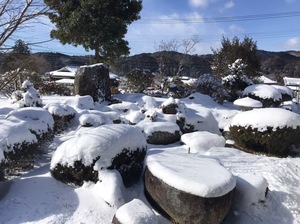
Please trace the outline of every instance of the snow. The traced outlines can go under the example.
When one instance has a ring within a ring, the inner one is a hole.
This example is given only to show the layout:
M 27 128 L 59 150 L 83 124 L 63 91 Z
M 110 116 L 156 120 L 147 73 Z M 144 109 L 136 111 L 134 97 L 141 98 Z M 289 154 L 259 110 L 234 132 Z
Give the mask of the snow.
M 74 115 L 76 114 L 76 110 L 72 107 L 68 105 L 61 103 L 57 103 L 58 102 L 54 103 L 50 103 L 43 107 L 46 109 L 52 114 L 55 115 L 62 117 L 63 116 Z
M 99 172 L 99 180 L 93 187 L 94 192 L 100 197 L 107 203 L 111 206 L 118 208 L 122 206 L 125 202 L 124 196 L 125 188 L 122 181 L 122 178 L 119 172 L 115 170 L 102 170 L 100 171 Z
M 138 199 L 133 199 L 133 200 L 129 202 L 123 206 L 116 212 L 116 216 L 120 223 L 125 224 L 158 224 L 158 222 L 157 218 L 151 209 L 142 201 Z
M 236 209 L 243 210 L 247 210 L 247 208 L 253 204 L 254 204 L 265 201 L 266 199 L 268 183 L 264 177 L 260 175 L 250 174 L 239 174 L 236 178 L 236 190 L 235 195 L 236 193 L 235 201 L 236 199 L 235 205 L 239 205 L 239 208 L 234 208 Z
M 197 155 L 195 154 L 191 154 L 178 152 L 174 153 L 174 150 L 168 148 L 164 150 L 156 149 L 160 152 L 149 154 L 146 159 L 146 165 L 152 174 L 163 181 L 170 186 L 182 191 L 195 195 L 208 198 L 213 197 L 220 197 L 230 192 L 236 186 L 236 181 L 233 175 L 229 172 L 215 159 Z M 206 172 L 198 172 L 202 170 Z
M 232 119 L 231 126 L 235 126 L 252 127 L 252 129 L 256 128 L 260 131 L 264 131 L 268 127 L 272 127 L 274 131 L 278 128 L 282 128 L 286 126 L 289 127 L 296 128 L 300 126 L 300 115 L 296 113 L 284 109 L 278 108 L 263 108 L 259 109 L 255 109 L 250 111 L 242 112 L 238 114 Z
M 205 131 L 195 131 L 197 132 L 187 133 L 182 135 L 181 138 L 181 142 L 182 142 L 189 147 L 189 152 L 192 153 L 204 153 L 208 150 L 213 147 L 224 147 L 226 142 L 225 143 L 225 139 L 222 136 Z
M 58 164 L 69 166 L 73 166 L 76 161 L 81 161 L 83 165 L 87 166 L 91 165 L 96 158 L 101 156 L 102 157 L 95 162 L 94 170 L 98 171 L 103 167 L 111 166 L 112 158 L 121 152 L 125 148 L 131 151 L 137 148 L 146 148 L 146 141 L 140 129 L 132 126 L 111 124 L 112 125 L 105 125 L 93 128 L 84 128 L 79 130 L 74 138 L 69 139 L 60 145 L 55 152 L 51 161 L 51 170 Z
M 172 122 L 163 121 L 160 121 L 156 122 L 142 122 L 138 124 L 138 128 L 139 126 L 143 131 L 146 138 L 146 139 L 154 133 L 159 131 L 162 132 L 175 133 L 176 131 L 180 132 L 179 126 L 176 123 Z
M 0 183 L 0 223 L 10 224 L 21 223 L 46 224 L 59 223 L 98 223 L 103 224 L 110 223 L 117 212 L 119 218 L 130 223 L 145 218 L 140 223 L 154 223 L 167 224 L 171 223 L 155 212 L 153 216 L 151 207 L 145 198 L 142 180 L 130 188 L 124 188 L 117 172 L 105 170 L 99 172 L 101 182 L 93 183 L 89 182 L 78 188 L 71 187 L 54 179 L 49 172 L 51 162 L 62 161 L 71 165 L 74 159 L 80 158 L 88 163 L 89 159 L 101 151 L 91 147 L 97 145 L 120 148 L 124 145 L 141 144 L 148 148 L 147 163 L 152 171 L 167 182 L 184 190 L 202 195 L 217 195 L 226 192 L 233 187 L 233 182 L 236 182 L 236 195 L 243 195 L 235 198 L 233 206 L 223 223 L 227 224 L 238 223 L 248 224 L 257 223 L 271 224 L 276 223 L 286 223 L 293 224 L 300 223 L 299 157 L 278 158 L 249 154 L 233 148 L 225 147 L 219 147 L 222 137 L 207 130 L 183 135 L 181 140 L 187 145 L 182 145 L 178 142 L 165 146 L 156 146 L 144 143 L 145 138 L 138 126 L 151 129 L 151 125 L 158 124 L 153 130 L 159 130 L 159 124 L 163 125 L 167 122 L 176 122 L 176 115 L 163 115 L 158 107 L 164 102 L 167 98 L 150 98 L 140 94 L 122 94 L 115 96 L 123 101 L 121 105 L 112 106 L 100 105 L 93 102 L 89 96 L 63 96 L 42 96 L 43 103 L 50 112 L 62 114 L 65 104 L 68 112 L 76 111 L 78 121 L 81 115 L 88 114 L 98 116 L 110 122 L 115 118 L 122 116 L 127 118 L 146 108 L 145 119 L 133 126 L 123 124 L 119 126 L 122 133 L 123 127 L 129 131 L 118 141 L 108 133 L 115 126 L 110 123 L 98 127 L 86 128 L 80 127 L 80 124 L 72 123 L 73 127 L 69 130 L 56 136 L 51 144 L 44 146 L 45 154 L 34 165 L 34 169 L 29 171 L 19 177 Z M 196 93 L 188 97 L 180 100 L 179 108 L 183 115 L 190 114 L 211 114 L 219 128 L 224 128 L 235 123 L 254 126 L 263 130 L 266 126 L 279 127 L 287 125 L 291 127 L 299 126 L 299 115 L 286 110 L 275 108 L 256 109 L 246 112 L 240 112 L 231 103 L 218 104 L 206 95 Z M 36 127 L 42 131 L 52 124 L 49 112 L 40 108 L 35 109 L 29 108 L 17 109 L 17 105 L 4 98 L 0 98 L 0 161 L 3 156 L 3 151 L 8 149 L 6 145 L 23 142 L 37 142 L 36 136 L 29 131 L 27 127 Z M 150 122 L 147 113 L 153 115 L 158 122 Z M 264 193 L 267 186 L 269 190 L 266 198 Z M 107 154 L 108 162 L 111 152 L 105 150 Z M 123 206 L 127 211 L 121 213 Z M 181 103 L 185 103 L 186 109 L 183 108 Z M 157 217 L 152 220 L 146 217 Z M 187 153 L 189 146 L 191 154 Z
M 247 97 L 242 98 L 238 99 L 233 102 L 234 105 L 242 107 L 255 108 L 261 108 L 263 105 L 260 101 L 252 99 L 253 98 Z
M 270 86 L 272 85 L 260 84 L 255 84 L 257 85 L 252 85 L 245 88 L 243 92 L 243 96 L 247 96 L 248 94 L 252 94 L 259 97 L 263 99 L 272 99 L 278 101 L 280 101 L 282 97 L 281 93 L 277 88 Z
M 274 85 L 271 86 L 277 89 L 282 93 L 280 94 L 286 94 L 292 97 L 293 95 L 293 90 L 290 88 L 286 86 Z

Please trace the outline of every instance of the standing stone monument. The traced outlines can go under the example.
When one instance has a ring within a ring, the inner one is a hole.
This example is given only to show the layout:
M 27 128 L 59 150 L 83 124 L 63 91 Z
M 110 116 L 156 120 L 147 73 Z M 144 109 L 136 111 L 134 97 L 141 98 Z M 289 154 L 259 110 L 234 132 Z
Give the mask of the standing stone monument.
M 82 96 L 86 95 L 90 95 L 93 99 L 95 102 L 105 100 L 110 100 L 111 98 L 110 82 L 109 75 L 109 70 L 108 65 L 101 63 L 97 64 L 85 66 L 82 66 L 76 71 L 74 85 L 74 94 Z

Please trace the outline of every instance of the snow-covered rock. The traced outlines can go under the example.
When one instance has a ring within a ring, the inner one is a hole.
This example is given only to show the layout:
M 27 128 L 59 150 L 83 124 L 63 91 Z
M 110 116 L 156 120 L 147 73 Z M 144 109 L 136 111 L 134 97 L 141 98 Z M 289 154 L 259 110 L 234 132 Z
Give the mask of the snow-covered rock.
M 164 121 L 160 121 L 162 122 L 141 122 L 141 123 L 137 125 L 142 129 L 147 141 L 147 143 L 151 144 L 160 145 L 165 145 L 173 143 L 180 140 L 180 138 L 181 132 L 179 127 L 176 123 Z
M 118 209 L 113 219 L 112 223 L 115 224 L 158 224 L 158 220 L 157 217 L 149 207 L 142 201 L 138 199 L 133 199 L 133 200 L 127 203 Z
M 155 149 L 148 154 L 146 161 L 146 168 L 144 177 L 146 194 L 155 207 L 156 204 L 165 211 L 175 222 L 182 223 L 221 223 L 230 209 L 233 198 L 233 194 L 236 183 L 235 177 L 216 160 L 208 157 L 176 151 L 171 148 L 165 149 Z

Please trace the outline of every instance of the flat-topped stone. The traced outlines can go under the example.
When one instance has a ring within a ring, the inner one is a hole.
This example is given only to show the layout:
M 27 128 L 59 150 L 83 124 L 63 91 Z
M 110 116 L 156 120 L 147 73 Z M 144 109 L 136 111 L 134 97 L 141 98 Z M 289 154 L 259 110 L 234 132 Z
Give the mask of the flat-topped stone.
M 170 148 L 171 149 L 153 149 L 146 158 L 146 168 L 144 177 L 145 185 L 145 193 L 150 203 L 156 208 L 170 219 L 178 223 L 221 223 L 231 207 L 236 181 L 233 175 L 226 169 L 215 159 L 195 154 L 181 153 Z

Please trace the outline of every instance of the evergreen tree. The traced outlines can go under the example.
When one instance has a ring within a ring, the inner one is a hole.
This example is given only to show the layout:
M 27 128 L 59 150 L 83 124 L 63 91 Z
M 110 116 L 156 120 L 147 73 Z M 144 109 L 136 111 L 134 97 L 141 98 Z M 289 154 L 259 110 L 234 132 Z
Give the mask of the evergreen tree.
M 238 37 L 234 37 L 231 42 L 231 40 L 227 38 L 223 37 L 221 43 L 222 45 L 220 49 L 212 49 L 213 51 L 212 69 L 214 74 L 222 78 L 233 73 L 228 66 L 233 64 L 237 59 L 241 59 L 247 66 L 244 70 L 244 72 L 249 78 L 253 78 L 259 75 L 260 69 L 260 64 L 259 60 L 257 56 L 257 46 L 255 41 L 248 37 L 245 37 L 243 41 L 240 41 Z
M 28 46 L 23 40 L 20 39 L 16 41 L 14 46 L 13 47 L 12 53 L 19 54 L 24 54 L 28 55 L 30 54 L 30 50 Z
M 51 10 L 49 17 L 52 22 L 56 25 L 56 29 L 51 31 L 51 37 L 59 39 L 64 44 L 72 44 L 76 46 L 81 45 L 87 50 L 95 50 L 95 62 L 101 62 L 99 61 L 110 62 L 118 58 L 129 54 L 128 42 L 124 38 L 127 31 L 127 26 L 140 18 L 139 13 L 142 8 L 142 0 L 44 0 Z

